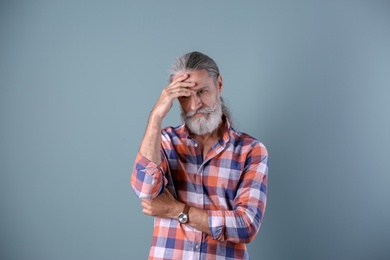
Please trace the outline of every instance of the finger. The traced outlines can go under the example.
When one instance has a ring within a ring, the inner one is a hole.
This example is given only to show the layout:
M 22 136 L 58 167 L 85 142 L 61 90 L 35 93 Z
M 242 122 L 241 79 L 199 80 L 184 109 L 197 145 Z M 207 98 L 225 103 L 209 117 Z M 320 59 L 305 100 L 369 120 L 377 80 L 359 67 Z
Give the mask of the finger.
M 151 207 L 150 206 L 150 201 L 148 200 L 142 200 L 141 205 L 144 209 L 147 208 Z
M 186 80 L 189 76 L 189 74 L 185 73 L 181 74 L 179 74 L 175 76 L 174 77 L 171 83 L 173 83 Z
M 187 97 L 194 93 L 194 91 L 188 88 L 182 87 L 178 88 L 166 89 L 164 92 L 166 93 L 161 97 L 164 97 L 160 100 L 165 100 L 163 99 L 168 98 L 169 102 L 170 102 L 174 99 L 180 97 L 186 96 Z
M 168 90 L 178 88 L 191 88 L 195 86 L 195 83 L 193 82 L 186 82 L 178 81 L 180 82 L 171 83 L 166 89 Z
M 151 215 L 151 212 L 148 210 L 144 209 L 142 210 L 143 214 L 150 215 Z
M 178 99 L 183 98 L 187 98 L 191 96 L 191 94 L 187 92 L 178 92 L 173 95 L 171 96 L 174 98 Z
M 194 91 L 188 89 L 182 88 L 180 89 L 173 90 L 170 92 L 170 96 L 171 94 L 172 98 L 176 98 L 185 96 L 187 97 L 191 95 Z

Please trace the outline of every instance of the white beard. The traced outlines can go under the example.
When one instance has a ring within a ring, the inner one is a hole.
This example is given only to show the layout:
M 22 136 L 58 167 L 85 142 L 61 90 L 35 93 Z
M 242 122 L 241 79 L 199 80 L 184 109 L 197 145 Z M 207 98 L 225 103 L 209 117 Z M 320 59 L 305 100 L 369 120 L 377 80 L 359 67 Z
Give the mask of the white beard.
M 186 114 L 182 109 L 181 116 L 182 120 L 189 129 L 191 133 L 198 135 L 202 135 L 211 133 L 218 128 L 222 115 L 222 103 L 219 97 L 218 97 L 216 105 L 212 108 L 202 108 L 198 110 L 194 111 L 190 111 Z M 192 118 L 192 116 L 199 113 L 205 114 L 201 116 Z

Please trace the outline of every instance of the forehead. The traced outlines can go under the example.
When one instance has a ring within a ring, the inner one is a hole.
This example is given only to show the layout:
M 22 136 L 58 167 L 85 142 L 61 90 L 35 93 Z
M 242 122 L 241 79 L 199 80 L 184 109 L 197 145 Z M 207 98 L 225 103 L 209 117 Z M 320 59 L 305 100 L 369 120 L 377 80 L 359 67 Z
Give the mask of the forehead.
M 187 71 L 178 73 L 177 75 L 173 77 L 173 80 L 184 74 L 188 74 L 190 76 L 184 81 L 187 82 L 194 82 L 199 84 L 204 83 L 208 83 L 213 82 L 213 79 L 205 69 L 201 69 L 203 70 Z

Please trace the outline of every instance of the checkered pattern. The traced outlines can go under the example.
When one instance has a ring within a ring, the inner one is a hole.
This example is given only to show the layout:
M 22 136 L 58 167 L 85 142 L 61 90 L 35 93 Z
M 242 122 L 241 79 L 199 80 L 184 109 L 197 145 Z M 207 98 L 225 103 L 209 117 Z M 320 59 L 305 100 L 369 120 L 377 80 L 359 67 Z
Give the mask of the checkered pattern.
M 245 244 L 250 242 L 256 235 L 260 227 L 266 204 L 268 172 L 268 154 L 264 145 L 249 135 L 236 131 L 226 122 L 226 130 L 222 139 L 215 143 L 203 161 L 200 148 L 196 141 L 190 137 L 184 125 L 175 128 L 169 127 L 162 130 L 161 154 L 162 162 L 159 166 L 138 154 L 134 167 L 131 182 L 134 192 L 141 198 L 155 198 L 166 186 L 178 200 L 191 206 L 207 210 L 211 236 L 203 233 L 174 219 L 156 218 L 152 243 L 149 259 L 249 259 Z

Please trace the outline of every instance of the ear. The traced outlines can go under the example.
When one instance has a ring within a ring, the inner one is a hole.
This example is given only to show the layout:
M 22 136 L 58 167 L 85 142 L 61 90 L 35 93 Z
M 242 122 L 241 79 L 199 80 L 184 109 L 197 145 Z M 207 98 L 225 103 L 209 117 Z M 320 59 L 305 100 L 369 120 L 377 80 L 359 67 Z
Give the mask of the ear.
M 222 93 L 223 85 L 223 80 L 220 74 L 218 77 L 218 90 L 220 94 Z

